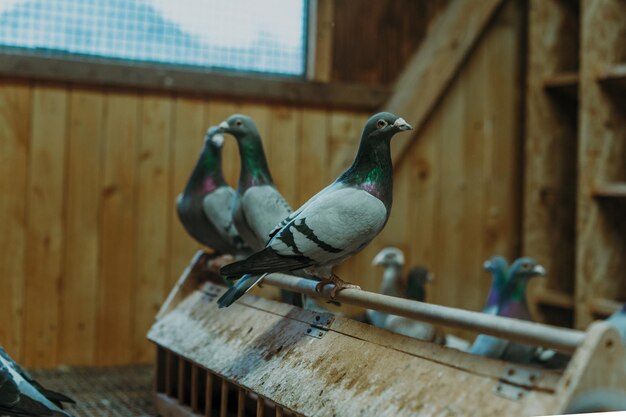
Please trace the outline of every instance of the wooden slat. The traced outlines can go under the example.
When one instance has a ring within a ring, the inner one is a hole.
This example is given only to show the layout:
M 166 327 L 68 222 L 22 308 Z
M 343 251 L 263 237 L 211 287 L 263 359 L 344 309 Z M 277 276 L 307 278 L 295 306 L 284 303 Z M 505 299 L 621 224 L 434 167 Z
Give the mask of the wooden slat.
M 416 129 L 413 133 L 398 138 L 392 153 L 394 161 L 398 162 L 411 145 L 413 140 L 423 127 L 426 121 L 460 69 L 468 55 L 478 41 L 501 4 L 503 0 L 487 0 L 476 3 L 459 0 L 452 0 L 445 11 L 433 24 L 433 27 L 396 82 L 392 96 L 381 108 L 393 112 L 406 119 Z
M 94 362 L 99 269 L 99 231 L 101 164 L 103 106 L 104 102 L 102 92 L 76 89 L 70 93 L 70 103 L 67 138 L 68 142 L 66 185 L 66 213 L 63 288 L 61 295 L 61 317 L 62 323 L 59 339 L 59 359 L 62 363 L 74 365 L 88 365 Z
M 263 398 L 260 396 L 257 397 L 256 408 L 256 417 L 264 417 L 265 406 L 265 402 Z
M 310 23 L 314 23 L 314 28 L 308 32 L 310 33 L 309 42 L 309 55 L 311 58 L 309 61 L 308 76 L 315 81 L 327 82 L 331 80 L 332 72 L 333 57 L 332 53 L 334 26 L 335 26 L 333 18 L 334 2 L 331 0 L 316 0 L 310 2 L 311 7 L 308 12 L 314 13 L 315 19 L 310 19 Z
M 169 269 L 165 287 L 166 292 L 170 290 L 189 261 L 189 254 L 200 246 L 186 232 L 180 222 L 176 213 L 175 202 L 176 196 L 183 191 L 202 147 L 204 134 L 206 130 L 204 119 L 204 105 L 202 101 L 184 98 L 176 98 L 173 104 L 173 132 L 170 145 L 170 173 L 171 191 L 168 199 L 170 216 L 169 221 L 170 236 L 169 255 Z
M 0 321 L 0 340 L 6 351 L 18 362 L 22 361 L 23 334 L 22 336 L 24 304 L 23 287 L 25 268 L 27 185 L 29 165 L 29 149 L 31 98 L 31 90 L 29 85 L 24 83 L 3 83 L 0 87 L 0 146 L 0 207 L 0 219 L 2 231 L 0 235 L 0 282 L 0 317 L 7 318 Z
M 229 385 L 226 379 L 222 379 L 221 381 L 221 385 L 220 408 L 220 417 L 227 417 L 228 413 L 228 395 Z
M 545 91 L 560 93 L 571 98 L 577 99 L 579 79 L 579 74 L 576 72 L 564 72 L 562 73 L 558 73 L 544 78 L 543 84 Z
M 556 100 L 546 92 L 546 81 L 563 74 L 578 73 L 579 18 L 575 8 L 567 7 L 566 2 L 534 0 L 530 2 L 528 38 L 529 49 L 525 117 L 524 165 L 522 251 L 524 255 L 532 256 L 545 267 L 549 274 L 548 279 L 548 288 L 568 293 L 574 292 L 574 265 L 576 166 L 576 113 L 575 102 L 570 100 Z
M 246 391 L 242 388 L 238 388 L 237 411 L 237 417 L 245 417 L 245 407 Z
M 626 90 L 626 63 L 623 63 L 612 66 L 607 70 L 599 74 L 597 78 L 604 88 L 610 90 L 615 90 L 615 92 L 621 92 L 623 95 L 623 91 Z
M 205 394 L 206 398 L 205 407 L 205 414 L 204 412 L 205 417 L 212 417 L 213 413 L 213 387 L 214 375 L 209 371 L 207 371 L 206 375 Z
M 612 183 L 607 183 L 595 186 L 592 190 L 592 195 L 597 198 L 626 198 L 626 182 L 616 182 Z
M 40 85 L 34 87 L 31 129 L 31 151 L 28 187 L 27 244 L 27 258 L 25 268 L 25 296 L 24 317 L 24 360 L 32 366 L 51 366 L 57 362 L 57 332 L 61 324 L 59 320 L 59 301 L 64 237 L 63 222 L 64 183 L 67 105 L 67 94 L 65 88 Z
M 153 361 L 153 351 L 145 336 L 165 296 L 165 284 L 168 280 L 168 217 L 173 203 L 169 189 L 170 167 L 170 157 L 169 148 L 171 129 L 171 100 L 167 97 L 144 96 L 142 103 L 140 125 L 138 173 L 136 190 L 137 200 L 137 254 L 137 270 L 135 279 L 134 294 L 133 362 L 138 363 Z
M 311 111 L 302 111 L 298 137 L 300 142 L 298 152 L 298 172 L 299 176 L 297 196 L 293 204 L 297 208 L 322 189 L 328 184 L 326 177 L 323 173 L 327 170 L 328 146 L 328 113 L 324 111 L 309 110 Z
M 190 379 L 191 377 L 191 382 L 190 405 L 191 409 L 195 412 L 199 412 L 199 378 L 200 372 L 198 367 L 194 363 L 191 368 L 191 372 Z
M 83 56 L 66 55 L 60 58 L 53 55 L 10 52 L 0 50 L 0 75 L 4 76 L 61 82 L 70 81 L 89 85 L 140 88 L 156 90 L 166 94 L 174 92 L 182 92 L 188 94 L 207 94 L 213 97 L 228 98 L 232 100 L 254 100 L 290 106 L 305 105 L 339 109 L 371 110 L 379 107 L 389 97 L 389 89 L 385 86 L 373 86 L 354 83 L 329 83 L 313 81 L 306 82 L 298 77 L 277 76 L 257 74 L 253 76 L 244 73 L 188 68 L 182 69 L 171 66 L 158 66 L 134 62 L 130 65 L 124 61 L 93 59 Z
M 137 146 L 139 111 L 139 98 L 133 95 L 124 93 L 110 93 L 106 100 L 104 128 L 104 170 L 101 188 L 102 197 L 100 233 L 101 259 L 96 360 L 101 364 L 120 364 L 129 363 L 132 357 L 133 325 L 131 318 L 133 314 L 133 280 L 136 273 L 137 252 L 136 239 L 137 212 L 136 208 Z
M 298 127 L 300 120 L 300 112 L 286 107 L 273 107 L 272 112 L 270 130 L 271 152 L 268 153 L 268 161 L 272 174 L 273 179 L 277 188 L 289 204 L 293 206 L 296 198 L 296 193 L 299 176 L 299 170 L 297 166 L 298 160 L 299 139 L 298 134 Z

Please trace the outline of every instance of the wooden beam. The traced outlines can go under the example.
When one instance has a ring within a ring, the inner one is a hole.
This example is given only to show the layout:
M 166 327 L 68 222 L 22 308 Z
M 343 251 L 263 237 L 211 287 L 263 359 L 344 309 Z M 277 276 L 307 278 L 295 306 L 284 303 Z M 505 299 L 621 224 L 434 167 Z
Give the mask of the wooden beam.
M 392 156 L 397 167 L 400 160 L 409 148 L 424 126 L 430 115 L 435 108 L 492 19 L 504 0 L 485 0 L 477 2 L 461 0 L 453 0 L 445 11 L 433 24 L 433 28 L 396 82 L 393 93 L 382 109 L 400 115 L 415 127 L 411 135 L 399 135 L 392 149 Z
M 302 78 L 231 72 L 122 61 L 107 60 L 72 56 L 54 56 L 23 52 L 19 50 L 9 49 L 1 49 L 0 54 L 0 76 L 57 81 L 82 83 L 90 85 L 103 85 L 117 87 L 146 89 L 171 92 L 179 92 L 197 95 L 209 95 L 213 98 L 223 97 L 265 102 L 277 102 L 289 105 L 307 105 L 326 108 L 340 108 L 372 111 L 380 106 L 389 96 L 389 88 L 380 86 L 370 86 L 348 83 L 328 83 L 317 81 L 308 81 Z
M 309 3 L 309 36 L 307 77 L 311 80 L 323 82 L 329 82 L 332 75 L 332 48 L 334 28 L 334 4 L 333 0 L 311 0 Z

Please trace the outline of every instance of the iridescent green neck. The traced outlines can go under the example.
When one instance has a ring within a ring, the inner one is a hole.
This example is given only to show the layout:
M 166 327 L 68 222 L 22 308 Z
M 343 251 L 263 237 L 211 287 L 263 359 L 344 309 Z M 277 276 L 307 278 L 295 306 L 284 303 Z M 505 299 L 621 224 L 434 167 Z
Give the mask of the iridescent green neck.
M 199 194 L 203 195 L 225 184 L 222 171 L 221 162 L 221 148 L 209 143 L 205 145 L 193 170 L 185 189 L 185 194 Z
M 391 205 L 393 189 L 393 169 L 390 148 L 390 141 L 391 137 L 387 138 L 363 138 L 353 164 L 339 177 L 337 181 L 361 188 L 380 199 L 389 209 Z
M 268 166 L 261 140 L 258 135 L 249 134 L 241 138 L 237 138 L 241 162 L 241 168 L 239 182 L 239 189 L 246 189 L 252 186 L 260 185 L 273 184 L 272 178 Z

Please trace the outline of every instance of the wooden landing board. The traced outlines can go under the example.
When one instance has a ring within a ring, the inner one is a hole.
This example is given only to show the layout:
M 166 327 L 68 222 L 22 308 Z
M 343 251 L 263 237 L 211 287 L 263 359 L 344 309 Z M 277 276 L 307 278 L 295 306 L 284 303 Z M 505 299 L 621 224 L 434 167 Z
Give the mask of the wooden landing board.
M 329 416 L 406 416 L 419 414 L 423 416 L 453 414 L 474 416 L 479 409 L 481 415 L 538 415 L 553 411 L 555 390 L 560 380 L 559 374 L 541 371 L 540 375 L 519 401 L 510 400 L 496 394 L 495 390 L 508 365 L 503 362 L 481 358 L 398 335 L 341 317 L 334 317 L 327 330 L 320 338 L 307 335 L 308 328 L 314 333 L 321 330 L 311 327 L 318 313 L 247 295 L 239 302 L 226 309 L 218 310 L 215 300 L 224 291 L 223 287 L 205 282 L 162 316 L 152 328 L 148 336 L 150 340 L 231 381 L 302 415 Z

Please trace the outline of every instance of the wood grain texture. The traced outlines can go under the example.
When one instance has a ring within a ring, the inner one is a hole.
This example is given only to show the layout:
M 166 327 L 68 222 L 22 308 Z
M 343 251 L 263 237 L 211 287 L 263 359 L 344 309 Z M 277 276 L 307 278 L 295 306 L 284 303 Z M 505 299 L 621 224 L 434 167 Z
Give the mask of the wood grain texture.
M 32 308 L 25 308 L 24 315 L 24 360 L 36 366 L 49 366 L 57 362 L 57 337 L 60 325 L 59 303 L 63 257 L 64 231 L 63 197 L 64 193 L 67 102 L 67 91 L 60 86 L 36 85 L 33 91 L 30 168 L 28 184 L 27 245 L 28 259 L 25 260 L 25 287 L 24 296 Z
M 268 162 L 275 185 L 288 203 L 293 207 L 296 199 L 296 190 L 299 177 L 299 170 L 297 166 L 299 141 L 298 130 L 300 115 L 298 111 L 285 107 L 274 107 L 271 117 L 270 136 L 269 140 L 271 153 L 268 153 Z
M 137 182 L 138 132 L 140 104 L 139 98 L 127 93 L 112 93 L 107 96 L 104 120 L 104 168 L 101 186 L 102 200 L 100 227 L 101 266 L 100 275 L 97 346 L 96 347 L 96 361 L 105 364 L 116 364 L 129 363 L 132 359 L 133 326 L 134 280 L 137 270 L 137 203 L 136 198 Z
M 68 142 L 65 207 L 66 211 L 63 288 L 61 295 L 61 325 L 59 339 L 59 362 L 88 365 L 94 361 L 100 254 L 99 227 L 100 202 L 101 192 L 99 186 L 101 178 L 103 112 L 104 98 L 98 91 L 73 90 L 69 96 Z
M 0 316 L 6 318 L 0 321 L 0 340 L 6 351 L 18 362 L 22 361 L 23 335 L 24 288 L 27 226 L 26 212 L 28 205 L 27 179 L 28 181 L 31 116 L 31 89 L 28 84 L 8 82 L 0 84 L 0 149 L 0 220 L 2 232 L 0 234 L 0 299 Z
M 624 206 L 617 201 L 602 201 L 594 198 L 594 188 L 599 184 L 624 181 L 626 177 L 626 120 L 623 115 L 626 102 L 623 92 L 599 84 L 598 80 L 606 70 L 626 60 L 623 38 L 626 28 L 626 24 L 621 17 L 626 13 L 626 2 L 611 0 L 597 2 L 584 0 L 581 4 L 582 27 L 579 107 L 580 127 L 578 138 L 578 175 L 576 270 L 576 302 L 581 306 L 576 311 L 576 326 L 586 327 L 593 319 L 590 307 L 591 300 L 598 297 L 622 301 L 626 298 L 626 226 L 624 219 Z
M 489 25 L 496 12 L 502 4 L 502 0 L 487 0 L 476 3 L 459 0 L 452 0 L 446 10 L 437 18 L 422 45 L 414 54 L 396 81 L 393 94 L 382 108 L 404 117 L 414 128 L 412 134 L 398 140 L 392 154 L 394 161 L 399 161 L 412 143 L 412 139 L 416 137 L 454 79 L 468 56 Z
M 548 288 L 573 294 L 574 288 L 574 258 L 576 175 L 576 132 L 577 118 L 575 102 L 546 92 L 544 83 L 559 73 L 578 70 L 578 58 L 574 51 L 578 51 L 579 19 L 577 11 L 570 2 L 554 1 L 546 2 L 539 0 L 530 2 L 528 41 L 529 46 L 526 98 L 524 192 L 523 253 L 536 258 L 548 271 Z
M 149 328 L 165 297 L 165 283 L 169 280 L 166 275 L 169 251 L 168 216 L 172 203 L 169 190 L 170 162 L 169 144 L 172 127 L 172 109 L 170 97 L 144 96 L 141 105 L 139 145 L 136 228 L 137 232 L 137 268 L 134 289 L 133 326 L 134 348 L 133 361 L 142 363 L 153 360 L 154 350 L 146 344 L 144 334 Z

